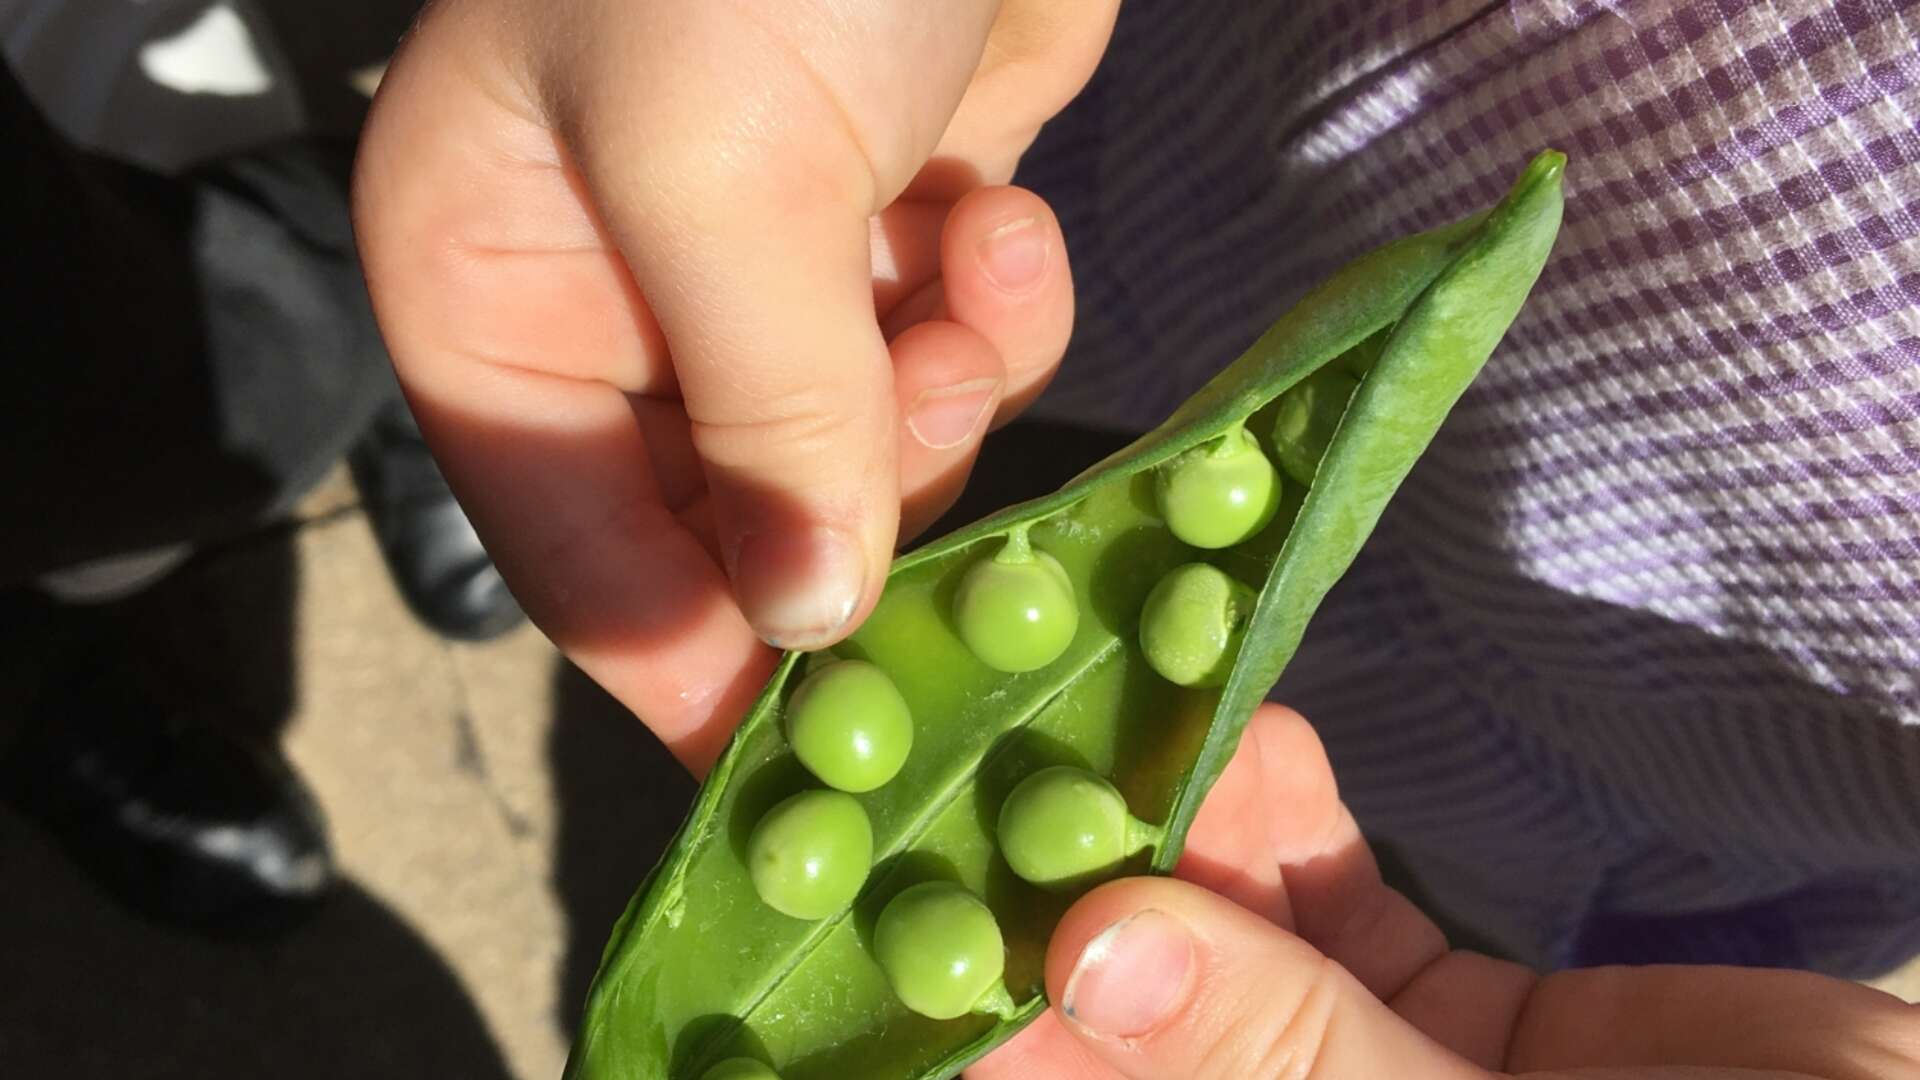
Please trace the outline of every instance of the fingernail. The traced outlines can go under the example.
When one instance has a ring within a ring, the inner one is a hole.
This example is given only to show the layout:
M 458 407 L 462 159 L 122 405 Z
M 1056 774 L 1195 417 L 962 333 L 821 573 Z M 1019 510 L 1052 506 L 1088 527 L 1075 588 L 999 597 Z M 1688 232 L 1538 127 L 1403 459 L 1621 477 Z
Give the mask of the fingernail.
M 849 622 L 860 599 L 865 579 L 865 563 L 852 539 L 835 528 L 816 527 L 788 532 L 751 533 L 738 544 L 733 561 L 732 578 L 741 608 L 758 635 L 770 644 L 783 649 L 807 649 L 825 645 Z
M 1038 282 L 1046 268 L 1049 255 L 1046 231 L 1038 219 L 1027 217 L 1003 224 L 987 235 L 981 243 L 979 258 L 982 269 L 989 280 L 1002 289 L 1011 292 L 1024 292 Z
M 1067 981 L 1061 1007 L 1066 1016 L 1091 1034 L 1111 1038 L 1129 1038 L 1147 1033 L 1169 1017 L 1185 997 L 1193 955 L 1191 935 L 1177 919 L 1149 908 L 1110 926 L 1087 943 Z
M 922 391 L 911 404 L 907 416 L 907 425 L 917 441 L 932 449 L 946 449 L 964 442 L 979 425 L 1000 386 L 998 378 L 982 378 L 947 387 Z

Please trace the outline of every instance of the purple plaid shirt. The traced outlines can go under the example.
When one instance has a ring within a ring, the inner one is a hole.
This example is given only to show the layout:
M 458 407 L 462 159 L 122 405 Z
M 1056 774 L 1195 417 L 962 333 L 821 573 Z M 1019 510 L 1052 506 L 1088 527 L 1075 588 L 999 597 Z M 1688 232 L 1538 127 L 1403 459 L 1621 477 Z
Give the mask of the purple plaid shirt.
M 1920 951 L 1920 194 L 1920 1 L 1628 0 L 1308 0 L 1188 3 L 1143 0 L 1125 6 L 1111 53 L 1081 100 L 1041 136 L 1020 177 L 1057 206 L 1073 248 L 1083 312 L 1067 365 L 1039 412 L 1106 424 L 1151 425 L 1329 270 L 1368 247 L 1489 205 L 1534 150 L 1551 145 L 1571 154 L 1565 230 L 1532 300 L 1319 619 L 1278 695 L 1315 718 L 1362 825 L 1406 854 L 1437 905 L 1538 964 L 1665 960 L 1806 965 L 1850 974 L 1883 969 Z

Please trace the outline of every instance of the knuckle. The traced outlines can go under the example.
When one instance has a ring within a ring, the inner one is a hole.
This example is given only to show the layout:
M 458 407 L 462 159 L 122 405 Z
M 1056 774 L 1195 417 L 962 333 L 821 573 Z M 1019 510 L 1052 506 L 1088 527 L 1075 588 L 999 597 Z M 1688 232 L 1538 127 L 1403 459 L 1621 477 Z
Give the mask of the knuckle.
M 872 182 L 862 147 L 849 135 L 834 137 L 841 129 L 834 106 L 792 58 L 777 50 L 754 49 L 758 61 L 702 77 L 695 85 L 659 85 L 635 94 L 630 73 L 608 74 L 597 81 L 608 100 L 576 102 L 567 110 L 568 141 L 592 178 L 627 177 L 621 188 L 657 226 L 692 240 L 748 234 L 801 212 L 823 206 L 869 204 Z M 688 108 L 690 97 L 707 104 Z
M 696 449 L 709 466 L 721 469 L 764 468 L 771 462 L 807 473 L 817 473 L 823 455 L 843 455 L 850 449 L 870 448 L 874 442 L 853 410 L 809 393 L 787 395 L 777 403 L 766 403 L 750 415 L 714 421 L 694 417 L 690 432 Z
M 857 173 L 847 168 L 843 159 L 778 128 L 770 130 L 750 114 L 719 118 L 712 127 L 691 131 L 681 124 L 664 122 L 648 133 L 646 144 L 654 154 L 646 187 L 661 223 L 670 223 L 691 240 L 738 236 L 822 206 L 855 205 L 860 201 Z

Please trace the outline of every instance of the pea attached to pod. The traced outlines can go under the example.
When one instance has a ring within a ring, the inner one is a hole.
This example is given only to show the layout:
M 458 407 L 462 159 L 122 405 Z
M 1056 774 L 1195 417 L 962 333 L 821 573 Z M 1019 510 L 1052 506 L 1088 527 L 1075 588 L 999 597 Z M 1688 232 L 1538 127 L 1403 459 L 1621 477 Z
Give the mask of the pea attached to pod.
M 701 1080 L 780 1080 L 778 1074 L 770 1067 L 756 1060 L 748 1058 L 733 1058 L 718 1063 L 702 1074 Z
M 1248 621 L 1256 607 L 1257 595 L 1216 567 L 1203 563 L 1189 563 L 1170 570 L 1150 592 L 1141 612 L 1140 643 L 1148 662 L 1163 678 L 1182 686 L 1208 688 L 1223 685 L 1234 664 Z
M 978 1012 L 1006 1017 L 1013 1013 L 1013 1003 L 1002 981 L 1005 961 L 1003 938 L 995 917 L 985 904 L 962 886 L 947 882 L 925 882 L 903 889 L 881 912 L 874 931 L 874 955 L 898 998 L 912 1011 L 940 1021 Z
M 909 706 L 887 674 L 873 664 L 858 660 L 843 660 L 826 665 L 807 676 L 790 699 L 786 715 L 788 739 L 798 758 L 819 780 L 841 791 L 858 793 L 874 790 L 891 780 L 904 764 L 913 743 L 913 726 Z
M 872 832 L 867 813 L 852 796 L 836 791 L 812 790 L 793 795 L 770 809 L 753 830 L 748 841 L 748 868 L 757 895 L 771 908 L 797 919 L 817 920 L 839 912 L 856 898 L 872 866 Z
M 995 556 L 975 563 L 964 575 L 955 594 L 953 616 L 961 638 L 980 661 L 1007 674 L 1032 671 L 1049 665 L 1067 650 L 1078 629 L 1079 612 L 1072 581 L 1058 560 L 1031 545 L 1025 529 L 1015 529 Z
M 1262 451 L 1257 439 L 1241 425 L 1223 435 L 1185 452 L 1160 467 L 1154 480 L 1161 513 L 1170 530 L 1184 543 L 1204 549 L 1225 548 L 1244 541 L 1264 528 L 1274 518 L 1281 501 L 1281 486 L 1275 468 Z
M 1070 889 L 1112 875 L 1128 857 L 1159 841 L 1160 830 L 1133 819 L 1120 792 L 1105 778 L 1073 766 L 1053 766 L 1037 771 L 1020 782 L 1005 799 L 998 818 L 997 836 L 1001 853 L 1015 873 L 1025 881 L 1050 890 Z

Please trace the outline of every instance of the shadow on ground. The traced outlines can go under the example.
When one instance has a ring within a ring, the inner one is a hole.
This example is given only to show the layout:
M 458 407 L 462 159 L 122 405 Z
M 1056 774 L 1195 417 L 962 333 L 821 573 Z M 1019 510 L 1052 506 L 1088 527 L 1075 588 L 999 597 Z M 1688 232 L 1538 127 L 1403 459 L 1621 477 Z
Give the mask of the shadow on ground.
M 110 905 L 36 832 L 16 817 L 0 815 L 0 966 L 0 1075 L 76 1080 L 150 1078 L 330 1080 L 347 1076 L 375 1080 L 436 1076 L 505 1080 L 509 1075 L 488 1031 L 458 982 L 427 944 L 368 893 L 347 882 L 311 923 L 275 942 L 212 942 L 147 924 Z
M 509 1076 L 493 1039 L 462 986 L 432 948 L 377 899 L 348 881 L 310 921 L 277 940 L 215 941 L 158 926 L 120 909 L 76 870 L 44 832 L 12 812 L 0 809 L 0 1076 L 114 1080 L 137 1078 L 398 1078 L 449 1076 L 487 1080 Z M 90 609 L 59 608 L 25 592 L 0 595 L 0 646 L 10 658 L 0 679 L 0 711 L 12 722 L 39 700 L 58 713 L 60 679 L 95 670 L 140 680 L 156 697 L 270 742 L 278 738 L 293 702 L 292 629 L 297 583 L 290 535 L 267 533 L 225 551 L 208 553 L 134 600 Z

